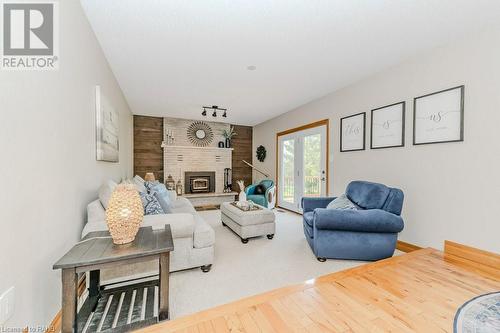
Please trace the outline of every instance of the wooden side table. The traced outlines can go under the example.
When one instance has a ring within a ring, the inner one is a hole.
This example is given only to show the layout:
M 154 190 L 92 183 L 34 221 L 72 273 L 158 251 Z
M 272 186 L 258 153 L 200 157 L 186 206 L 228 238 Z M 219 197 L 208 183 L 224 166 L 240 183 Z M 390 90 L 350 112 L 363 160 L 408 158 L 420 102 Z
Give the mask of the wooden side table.
M 158 315 L 155 321 L 160 321 L 168 319 L 169 271 L 169 260 L 170 252 L 174 249 L 172 236 L 169 224 L 164 229 L 154 230 L 150 227 L 141 227 L 135 239 L 132 243 L 121 245 L 114 245 L 108 231 L 91 232 L 71 249 L 58 261 L 53 265 L 53 269 L 62 269 L 62 333 L 80 332 L 86 330 L 78 323 L 84 322 L 87 329 L 93 318 L 78 318 L 77 309 L 77 292 L 78 274 L 90 271 L 90 278 L 89 297 L 82 308 L 88 309 L 88 315 L 96 309 L 103 295 L 99 279 L 101 269 L 112 268 L 117 266 L 143 262 L 154 260 L 158 260 L 159 266 L 158 295 Z M 151 324 L 151 320 L 142 322 L 127 323 L 134 329 Z M 117 318 L 113 322 L 113 328 L 117 328 Z M 103 318 L 100 323 L 101 329 L 104 322 L 109 323 Z M 119 326 L 121 331 L 126 330 L 126 326 Z

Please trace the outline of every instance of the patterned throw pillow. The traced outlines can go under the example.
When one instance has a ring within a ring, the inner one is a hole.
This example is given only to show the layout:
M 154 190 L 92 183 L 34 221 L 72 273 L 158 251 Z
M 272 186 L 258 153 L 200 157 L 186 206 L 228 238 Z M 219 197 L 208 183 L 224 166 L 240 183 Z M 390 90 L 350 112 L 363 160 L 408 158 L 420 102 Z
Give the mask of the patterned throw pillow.
M 144 209 L 144 214 L 147 215 L 151 215 L 164 214 L 164 212 L 161 206 L 155 196 L 153 192 L 152 194 L 144 193 L 140 192 L 140 194 Z
M 358 209 L 358 206 L 351 201 L 345 194 L 343 194 L 330 202 L 326 208 L 329 209 L 352 210 L 353 208 L 354 210 Z
M 144 186 L 146 189 L 147 193 L 151 194 L 155 191 L 155 187 L 157 187 L 160 183 L 157 181 L 146 181 L 144 182 Z

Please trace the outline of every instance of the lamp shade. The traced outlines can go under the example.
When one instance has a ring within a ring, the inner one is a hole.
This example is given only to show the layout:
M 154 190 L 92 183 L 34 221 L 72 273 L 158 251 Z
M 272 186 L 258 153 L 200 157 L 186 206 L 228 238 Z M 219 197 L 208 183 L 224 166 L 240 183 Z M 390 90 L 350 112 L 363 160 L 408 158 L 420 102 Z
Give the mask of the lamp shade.
M 120 184 L 115 189 L 111 195 L 108 206 L 106 210 L 106 221 L 114 244 L 125 244 L 133 241 L 143 220 L 144 210 L 140 196 L 135 186 L 128 184 Z
M 150 172 L 148 172 L 147 174 L 146 172 L 145 179 L 144 177 L 145 181 L 154 181 L 156 180 L 155 177 L 154 173 Z

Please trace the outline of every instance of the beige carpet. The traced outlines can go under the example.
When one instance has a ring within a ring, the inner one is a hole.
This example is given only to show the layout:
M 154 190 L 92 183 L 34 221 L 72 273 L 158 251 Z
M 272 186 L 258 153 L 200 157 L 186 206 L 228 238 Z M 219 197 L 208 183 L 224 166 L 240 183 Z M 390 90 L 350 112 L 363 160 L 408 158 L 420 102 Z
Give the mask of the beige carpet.
M 175 318 L 246 297 L 281 287 L 298 283 L 323 275 L 355 266 L 364 263 L 357 261 L 332 260 L 322 263 L 318 262 L 308 246 L 303 234 L 301 216 L 287 212 L 279 212 L 275 210 L 277 219 L 276 234 L 273 240 L 269 240 L 265 237 L 252 239 L 246 244 L 242 244 L 239 237 L 226 227 L 223 227 L 220 221 L 220 210 L 198 212 L 212 225 L 216 233 L 215 261 L 211 271 L 203 274 L 200 269 L 195 269 L 171 273 L 170 295 L 171 317 Z

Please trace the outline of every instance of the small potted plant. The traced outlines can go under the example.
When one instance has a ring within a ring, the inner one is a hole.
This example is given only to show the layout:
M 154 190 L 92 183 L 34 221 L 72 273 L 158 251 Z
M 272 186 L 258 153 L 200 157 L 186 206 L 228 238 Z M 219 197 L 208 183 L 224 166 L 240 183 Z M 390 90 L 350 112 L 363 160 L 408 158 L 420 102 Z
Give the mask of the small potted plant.
M 238 134 L 234 131 L 234 126 L 230 126 L 229 129 L 226 129 L 222 130 L 221 134 L 225 139 L 225 146 L 226 148 L 230 148 L 231 146 L 231 139 Z

